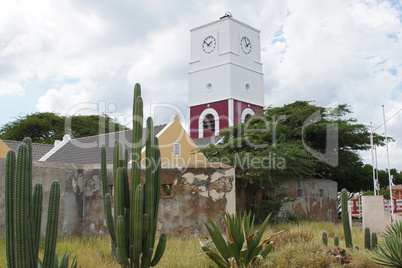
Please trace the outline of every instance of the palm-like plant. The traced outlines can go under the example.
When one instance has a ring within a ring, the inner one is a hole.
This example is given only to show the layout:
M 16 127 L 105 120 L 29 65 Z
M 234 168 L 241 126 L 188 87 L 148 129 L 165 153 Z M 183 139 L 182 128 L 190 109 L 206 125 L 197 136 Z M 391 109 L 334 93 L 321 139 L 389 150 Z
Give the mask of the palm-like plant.
M 224 217 L 227 233 L 227 238 L 225 239 L 217 223 L 215 223 L 209 219 L 210 225 L 204 223 L 212 239 L 213 245 L 206 246 L 200 241 L 201 247 L 205 254 L 220 267 L 250 267 L 262 260 L 269 254 L 273 246 L 271 239 L 274 235 L 271 236 L 261 242 L 262 237 L 271 215 L 268 216 L 258 230 L 254 230 L 254 215 L 251 219 L 251 211 L 249 214 L 245 213 L 243 218 L 241 214 L 231 216 L 227 213 L 223 215 Z
M 378 245 L 378 249 L 375 253 L 374 259 L 374 263 L 385 266 L 392 267 L 402 267 L 402 221 L 397 221 L 389 226 L 388 225 L 384 234 L 384 240 L 382 245 Z

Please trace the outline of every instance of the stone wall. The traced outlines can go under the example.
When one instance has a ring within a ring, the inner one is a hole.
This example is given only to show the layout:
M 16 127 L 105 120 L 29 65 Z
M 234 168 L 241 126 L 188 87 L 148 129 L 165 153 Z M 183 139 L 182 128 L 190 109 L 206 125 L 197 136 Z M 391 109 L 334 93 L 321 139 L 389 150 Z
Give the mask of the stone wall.
M 235 173 L 232 167 L 219 164 L 209 164 L 204 168 L 194 168 L 196 167 L 162 169 L 162 176 L 161 180 L 162 186 L 158 219 L 158 231 L 174 235 L 187 234 L 194 235 L 207 233 L 203 223 L 210 218 L 221 222 L 221 212 L 235 213 Z M 100 165 L 79 165 L 60 163 L 39 162 L 33 161 L 33 183 L 42 183 L 44 193 L 43 197 L 42 234 L 45 233 L 50 185 L 53 180 L 59 180 L 61 187 L 61 196 L 59 220 L 59 235 L 77 235 L 104 234 L 106 230 L 101 193 L 102 189 L 101 184 Z M 5 172 L 4 159 L 0 159 L 0 235 L 4 234 L 5 230 L 4 177 Z M 113 180 L 110 166 L 108 170 L 108 182 L 112 190 Z M 167 194 L 166 188 L 170 188 L 170 195 Z
M 337 197 L 337 184 L 335 181 L 323 179 L 303 179 L 301 180 L 284 180 L 279 188 L 274 189 L 267 187 L 264 189 L 256 189 L 248 187 L 244 188 L 238 185 L 237 192 L 237 197 L 236 201 L 238 210 L 243 211 L 249 210 L 250 208 L 249 204 L 255 200 L 261 200 L 265 197 L 278 197 L 282 196 L 288 200 L 283 203 L 281 211 L 295 216 L 299 218 L 306 217 L 336 222 L 338 220 L 338 216 L 336 203 Z
M 163 169 L 161 179 L 162 187 L 165 185 L 171 185 L 171 196 L 161 196 L 160 201 L 160 208 L 158 220 L 158 229 L 168 233 L 177 235 L 184 234 L 206 234 L 206 230 L 203 222 L 209 218 L 222 221 L 221 212 L 235 213 L 235 173 L 233 168 L 226 166 L 226 168 L 216 168 L 220 165 L 216 165 L 208 168 L 195 168 L 189 167 L 184 170 L 172 169 Z
M 337 182 L 325 179 L 304 179 L 300 180 L 293 180 L 285 181 L 281 187 L 286 194 L 286 196 L 291 198 L 295 201 L 284 203 L 284 209 L 285 211 L 298 217 L 306 217 L 337 222 L 338 220 L 338 214 L 336 202 L 337 198 Z

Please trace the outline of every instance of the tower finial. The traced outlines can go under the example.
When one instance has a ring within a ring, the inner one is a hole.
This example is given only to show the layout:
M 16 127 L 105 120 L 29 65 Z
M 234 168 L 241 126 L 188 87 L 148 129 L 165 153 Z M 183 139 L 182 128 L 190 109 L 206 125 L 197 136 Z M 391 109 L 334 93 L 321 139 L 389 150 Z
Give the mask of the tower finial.
M 230 12 L 226 12 L 224 16 L 220 17 L 220 19 L 222 19 L 228 17 L 230 18 L 233 17 L 231 13 Z

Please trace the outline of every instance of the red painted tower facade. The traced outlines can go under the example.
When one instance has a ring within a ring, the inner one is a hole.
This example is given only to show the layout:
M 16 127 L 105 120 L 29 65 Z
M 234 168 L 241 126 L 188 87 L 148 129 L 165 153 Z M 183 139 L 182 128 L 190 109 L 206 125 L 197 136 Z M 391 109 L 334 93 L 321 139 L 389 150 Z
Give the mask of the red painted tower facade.
M 250 116 L 263 109 L 264 103 L 263 78 L 259 37 L 260 31 L 229 16 L 225 16 L 219 20 L 191 30 L 191 53 L 189 79 L 190 137 L 197 138 L 215 136 L 228 127 L 244 121 Z

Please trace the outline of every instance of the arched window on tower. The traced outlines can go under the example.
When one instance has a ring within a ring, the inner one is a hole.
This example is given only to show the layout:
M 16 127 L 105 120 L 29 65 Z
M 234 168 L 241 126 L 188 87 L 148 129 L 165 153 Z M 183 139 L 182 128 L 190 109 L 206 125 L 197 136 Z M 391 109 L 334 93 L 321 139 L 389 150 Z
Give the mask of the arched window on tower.
M 251 109 L 249 108 L 245 108 L 242 112 L 241 117 L 241 121 L 242 123 L 246 123 L 254 114 L 255 116 L 255 112 Z
M 215 118 L 212 114 L 208 114 L 204 117 L 203 122 L 203 132 L 211 132 L 211 131 L 215 132 Z
M 245 117 L 244 122 L 245 123 L 249 121 L 249 119 L 253 116 L 251 114 L 247 114 Z

